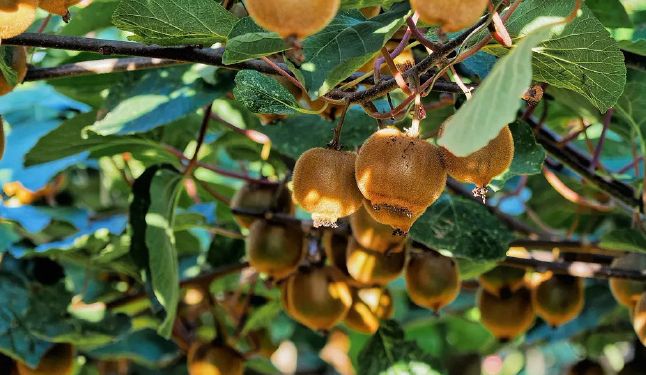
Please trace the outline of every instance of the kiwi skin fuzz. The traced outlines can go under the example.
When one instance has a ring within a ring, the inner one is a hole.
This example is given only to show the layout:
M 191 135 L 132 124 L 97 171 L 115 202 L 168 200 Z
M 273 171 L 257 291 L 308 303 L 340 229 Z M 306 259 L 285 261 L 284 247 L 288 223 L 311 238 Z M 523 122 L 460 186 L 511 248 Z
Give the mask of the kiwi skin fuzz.
M 452 0 L 411 0 L 411 8 L 418 13 L 421 21 L 430 25 L 441 25 L 443 30 L 447 32 L 457 32 L 475 23 L 483 14 L 487 5 L 487 0 L 462 0 L 458 1 Z
M 247 241 L 247 253 L 250 265 L 258 271 L 276 279 L 280 279 L 285 277 L 295 271 L 298 267 L 306 254 L 305 246 L 304 234 L 299 226 L 277 223 L 273 223 L 263 220 L 258 220 L 251 225 Z
M 260 184 L 249 182 L 242 186 L 236 193 L 231 201 L 231 209 L 237 208 L 246 210 L 263 212 L 268 211 L 293 215 L 296 207 L 293 203 L 289 190 L 282 184 Z M 257 218 L 241 215 L 234 215 L 235 219 L 241 227 L 248 229 L 254 221 L 258 220 Z
M 247 11 L 257 24 L 266 29 L 277 33 L 283 38 L 294 37 L 302 39 L 317 32 L 322 29 L 331 21 L 338 11 L 340 4 L 340 0 L 247 0 L 245 4 Z
M 424 251 L 419 254 L 413 254 L 406 268 L 405 276 L 408 293 L 412 301 L 417 305 L 428 308 L 437 313 L 445 306 L 452 302 L 458 296 L 461 286 L 460 277 L 457 265 L 453 259 L 446 257 L 435 251 Z
M 532 305 L 531 291 L 527 288 L 523 287 L 513 293 L 507 298 L 502 298 L 490 293 L 481 287 L 477 294 L 477 306 L 480 311 L 482 324 L 499 340 L 505 342 L 512 340 L 517 336 L 526 331 L 533 325 L 535 318 L 535 314 Z
M 18 35 L 26 31 L 35 19 L 36 9 L 38 5 L 38 0 L 2 0 L 0 3 L 0 39 L 7 39 Z
M 393 228 L 389 225 L 380 223 L 369 214 L 365 207 L 363 207 L 350 216 L 350 225 L 352 229 L 352 234 L 359 244 L 365 248 L 383 253 L 397 251 L 401 249 L 400 245 L 405 241 L 406 237 L 395 234 Z
M 399 246 L 403 249 L 387 255 L 382 253 L 363 248 L 355 239 L 351 237 L 348 243 L 346 259 L 346 263 L 348 271 L 351 277 L 358 282 L 365 285 L 384 285 L 396 279 L 402 272 L 405 266 L 408 252 L 406 243 Z
M 642 343 L 646 346 L 646 294 L 645 292 L 637 303 L 635 308 L 633 312 L 633 325 L 638 337 Z
M 239 352 L 225 344 L 195 342 L 190 348 L 187 357 L 189 375 L 243 375 L 244 358 Z
M 578 316 L 582 310 L 584 305 L 584 279 L 566 275 L 553 275 L 541 281 L 532 291 L 532 303 L 537 314 L 545 320 L 551 327 L 558 327 L 572 320 Z

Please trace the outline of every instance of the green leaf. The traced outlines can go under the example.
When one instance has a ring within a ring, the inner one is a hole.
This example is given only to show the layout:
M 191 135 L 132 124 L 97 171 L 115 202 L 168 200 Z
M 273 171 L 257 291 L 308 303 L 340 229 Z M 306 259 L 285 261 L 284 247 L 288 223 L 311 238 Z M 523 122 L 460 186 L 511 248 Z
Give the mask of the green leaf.
M 13 52 L 13 47 L 0 46 L 0 72 L 4 77 L 9 86 L 16 86 L 18 82 L 18 75 L 16 71 L 12 68 Z
M 246 17 L 241 19 L 236 23 L 228 37 L 226 48 L 222 58 L 224 64 L 233 64 L 281 52 L 289 48 L 284 41 L 277 33 L 267 31 L 256 25 L 251 17 Z
M 513 122 L 509 127 L 513 137 L 514 143 L 514 156 L 509 169 L 496 179 L 502 182 L 502 184 L 513 177 L 519 175 L 531 175 L 540 173 L 546 156 L 545 150 L 536 141 L 532 129 L 528 124 L 519 122 Z
M 240 239 L 236 239 L 219 235 L 215 235 L 209 247 L 206 259 L 207 261 L 212 267 L 217 268 L 237 263 L 245 254 L 245 242 Z
M 0 352 L 33 367 L 37 366 L 45 352 L 51 348 L 52 343 L 38 338 L 28 331 L 22 323 L 17 323 L 14 328 L 0 335 Z
M 481 275 L 494 268 L 499 263 L 495 261 L 475 261 L 467 259 L 461 258 L 456 258 L 456 262 L 458 266 L 460 277 L 462 280 L 477 279 Z
M 501 58 L 495 65 L 487 77 L 474 93 L 472 99 L 466 102 L 448 122 L 445 126 L 443 134 L 438 140 L 438 144 L 450 150 L 455 156 L 466 156 L 482 148 L 498 135 L 502 128 L 515 120 L 521 104 L 519 98 L 530 86 L 532 74 L 531 64 L 532 48 L 550 36 L 550 30 L 544 27 L 527 36 L 507 55 Z
M 615 114 L 627 122 L 631 128 L 626 131 L 632 134 L 636 131 L 638 132 L 643 136 L 646 132 L 646 83 L 635 81 L 626 84 L 624 92 L 615 106 Z M 642 138 L 640 140 L 643 144 L 645 140 Z
M 11 244 L 20 240 L 20 236 L 14 231 L 14 224 L 7 222 L 0 222 L 0 253 L 4 252 Z
M 216 1 L 206 0 L 121 0 L 112 17 L 113 24 L 122 30 L 132 32 L 137 35 L 129 36 L 130 40 L 150 44 L 167 45 L 200 44 L 209 45 L 224 41 L 236 22 L 236 18 Z
M 283 309 L 279 301 L 272 301 L 254 310 L 250 315 L 243 329 L 242 334 L 244 337 L 250 331 L 258 329 L 269 326 L 283 310 Z
M 309 149 L 315 147 L 323 147 L 332 139 L 333 131 L 338 121 L 331 123 L 317 115 L 289 116 L 284 122 L 265 126 L 262 130 L 272 141 L 272 147 L 285 155 L 296 158 Z M 358 107 L 350 107 L 347 113 L 341 136 L 341 142 L 347 150 L 351 150 L 356 146 L 360 146 L 371 134 L 377 130 L 377 122 Z
M 578 17 L 564 27 L 557 27 L 561 31 L 534 49 L 533 64 L 535 80 L 548 83 L 552 86 L 570 89 L 584 96 L 603 112 L 613 106 L 621 94 L 626 80 L 626 69 L 623 55 L 619 49 L 617 43 L 584 3 Z M 568 17 L 574 6 L 576 0 L 564 0 L 556 2 L 549 0 L 527 0 L 522 2 L 506 25 L 508 30 L 513 38 L 524 37 L 540 26 L 550 24 L 559 18 Z M 496 47 L 488 49 L 497 54 L 505 53 L 505 49 Z
M 387 8 L 391 6 L 395 3 L 404 1 L 406 0 L 341 0 L 340 9 L 359 9 L 372 6 L 381 5 Z
M 586 0 L 585 4 L 605 27 L 612 28 L 628 28 L 633 26 L 629 16 L 620 0 Z
M 481 204 L 465 198 L 453 197 L 445 194 L 426 211 L 415 223 L 411 229 L 410 236 L 415 240 L 433 249 L 448 251 L 455 257 L 481 261 L 483 260 L 490 261 L 503 259 L 514 237 L 507 227 L 501 223 Z
M 646 236 L 641 230 L 627 229 L 616 229 L 603 235 L 600 241 L 600 246 L 612 250 L 621 251 L 646 252 Z
M 276 79 L 251 70 L 243 70 L 237 74 L 235 80 L 236 86 L 233 91 L 235 98 L 251 111 L 256 113 L 279 114 L 286 115 L 299 113 L 300 106 L 289 90 L 281 85 Z
M 146 329 L 136 331 L 116 342 L 97 348 L 88 351 L 88 356 L 102 360 L 109 360 L 128 359 L 146 366 L 156 368 L 164 367 L 168 365 L 179 357 L 179 348 L 172 341 L 163 339 L 152 330 Z
M 410 8 L 408 2 L 396 4 L 387 12 L 367 20 L 359 11 L 350 11 L 340 12 L 325 29 L 303 40 L 303 51 L 305 59 L 300 69 L 305 81 L 310 97 L 317 98 L 327 93 L 336 85 L 366 63 L 379 51 L 401 26 L 410 14 Z
M 63 27 L 60 32 L 60 35 L 75 36 L 84 36 L 90 32 L 101 30 L 113 26 L 112 21 L 112 15 L 120 1 L 117 0 L 106 0 L 102 1 L 93 1 L 86 7 L 78 9 L 74 14 L 70 22 Z
M 646 56 L 646 40 L 641 39 L 634 41 L 626 40 L 622 40 L 618 42 L 618 46 L 623 50 L 643 56 Z
M 360 353 L 358 359 L 359 364 L 357 371 L 357 375 L 387 375 L 404 374 L 427 375 L 439 374 L 443 372 L 437 370 L 437 360 L 423 351 L 416 342 L 405 340 L 404 336 L 404 332 L 397 322 L 389 320 L 382 323 L 377 331 L 366 344 Z
M 106 100 L 108 112 L 102 119 L 87 128 L 101 135 L 119 135 L 145 132 L 181 118 L 191 113 L 230 92 L 233 87 L 231 72 L 217 71 L 217 85 L 213 86 L 205 82 L 189 65 L 169 68 L 126 73 L 118 85 L 111 91 Z

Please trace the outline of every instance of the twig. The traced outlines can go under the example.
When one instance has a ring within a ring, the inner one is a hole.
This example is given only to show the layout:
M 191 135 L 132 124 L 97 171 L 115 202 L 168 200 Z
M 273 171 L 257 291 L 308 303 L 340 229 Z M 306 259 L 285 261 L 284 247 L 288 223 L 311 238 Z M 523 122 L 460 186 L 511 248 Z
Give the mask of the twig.
M 374 72 L 375 82 L 379 82 L 381 74 L 381 67 L 384 62 L 386 62 L 386 56 L 388 56 L 391 60 L 399 56 L 404 49 L 407 45 L 410 39 L 411 34 L 411 30 L 409 27 L 406 31 L 400 42 L 394 50 L 388 55 L 387 49 L 385 54 L 383 54 L 384 47 L 382 51 L 383 56 L 375 60 L 373 71 Z M 395 70 L 391 69 L 394 75 Z
M 419 16 L 416 12 L 413 17 L 409 17 L 406 21 L 409 29 L 412 33 L 412 34 L 418 42 L 433 52 L 442 48 L 442 44 L 434 42 L 425 37 L 421 32 L 417 26 L 417 19 Z
M 610 212 L 616 207 L 611 199 L 606 203 L 598 202 L 592 199 L 584 197 L 567 187 L 554 173 L 544 166 L 543 171 L 544 176 L 553 188 L 566 199 L 573 203 L 587 207 L 602 212 Z
M 185 176 L 192 174 L 198 160 L 200 150 L 204 141 L 208 127 L 211 118 L 212 106 L 212 102 L 204 108 L 204 113 L 202 121 L 197 140 L 197 144 L 193 156 L 190 161 L 185 170 L 184 175 Z
M 590 170 L 593 171 L 595 170 L 600 159 L 600 157 L 603 146 L 612 116 L 613 112 L 614 112 L 614 108 L 610 108 L 607 112 L 604 120 L 603 129 L 601 134 L 599 140 L 589 167 Z
M 328 148 L 336 150 L 341 150 L 342 147 L 340 143 L 340 137 L 345 120 L 346 115 L 350 105 L 350 103 L 347 99 L 343 108 L 341 116 L 337 125 L 334 131 L 333 140 L 328 144 Z
M 229 206 L 231 203 L 229 199 L 220 194 L 209 186 L 206 182 L 200 180 L 194 177 L 194 180 L 204 189 L 212 196 L 217 200 Z
M 238 133 L 243 135 L 254 142 L 264 145 L 261 152 L 261 157 L 263 160 L 267 160 L 269 156 L 271 149 L 271 139 L 265 134 L 252 129 L 243 129 L 236 126 L 223 119 L 214 113 L 211 113 L 211 118 L 226 126 L 232 130 Z
M 529 259 L 512 257 L 508 257 L 500 264 L 520 268 L 530 268 L 540 272 L 550 271 L 559 274 L 565 274 L 578 277 L 607 279 L 611 278 L 632 280 L 646 282 L 646 274 L 636 270 L 623 269 L 610 267 L 597 264 L 582 262 L 550 262 L 533 259 Z
M 411 95 L 412 93 L 401 73 L 395 64 L 386 47 L 384 46 L 381 50 L 382 55 L 386 62 L 394 77 L 397 84 L 402 91 L 407 95 Z M 375 74 L 377 75 L 378 70 L 375 70 Z

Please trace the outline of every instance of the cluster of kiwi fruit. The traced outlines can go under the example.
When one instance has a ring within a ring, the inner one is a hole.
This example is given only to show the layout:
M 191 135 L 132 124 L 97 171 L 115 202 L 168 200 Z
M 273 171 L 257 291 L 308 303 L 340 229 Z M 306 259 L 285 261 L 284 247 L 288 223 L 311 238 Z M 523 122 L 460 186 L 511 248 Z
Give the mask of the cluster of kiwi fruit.
M 72 375 L 76 358 L 76 352 L 73 345 L 66 343 L 58 343 L 52 345 L 50 349 L 46 351 L 40 360 L 39 364 L 35 367 L 31 367 L 21 362 L 13 360 L 0 354 L 0 370 L 7 371 L 1 373 L 11 375 Z
M 633 325 L 637 335 L 641 342 L 646 346 L 646 283 L 641 282 L 615 278 L 611 278 L 609 282 L 611 291 L 617 302 L 630 310 Z M 617 268 L 642 271 L 646 269 L 646 255 L 639 253 L 628 253 L 614 260 L 612 266 Z

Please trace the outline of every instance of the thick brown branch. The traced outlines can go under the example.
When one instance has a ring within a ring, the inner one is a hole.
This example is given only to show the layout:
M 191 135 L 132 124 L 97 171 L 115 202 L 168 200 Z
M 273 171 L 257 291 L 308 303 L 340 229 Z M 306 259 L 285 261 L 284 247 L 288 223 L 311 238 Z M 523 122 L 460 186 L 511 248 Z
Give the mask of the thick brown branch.
M 646 282 L 646 274 L 636 270 L 623 269 L 604 266 L 599 264 L 580 262 L 550 262 L 533 259 L 528 259 L 512 257 L 508 257 L 501 263 L 505 265 L 520 268 L 530 268 L 540 272 L 545 272 L 550 271 L 557 274 L 566 274 L 579 277 L 608 279 L 609 278 L 627 279 Z
M 166 59 L 138 57 L 133 58 L 109 59 L 87 61 L 70 64 L 66 64 L 55 67 L 47 68 L 39 68 L 31 67 L 28 71 L 24 81 L 36 81 L 78 76 L 83 76 L 108 73 L 149 69 L 177 65 L 183 63 L 174 60 Z

